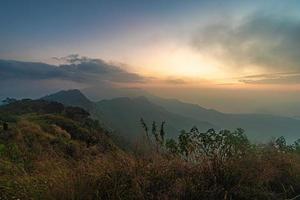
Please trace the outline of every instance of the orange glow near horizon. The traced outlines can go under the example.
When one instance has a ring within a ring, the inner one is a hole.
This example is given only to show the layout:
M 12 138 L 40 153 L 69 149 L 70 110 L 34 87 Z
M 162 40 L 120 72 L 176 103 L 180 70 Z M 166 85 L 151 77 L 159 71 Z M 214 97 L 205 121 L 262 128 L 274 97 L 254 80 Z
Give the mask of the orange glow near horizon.
M 161 86 L 170 87 L 194 87 L 207 87 L 220 88 L 224 87 L 229 88 L 252 88 L 253 85 L 240 82 L 241 77 L 249 75 L 253 75 L 263 73 L 260 69 L 253 67 L 246 69 L 234 69 L 231 67 L 227 66 L 226 62 L 223 63 L 219 60 L 214 59 L 193 50 L 188 47 L 181 46 L 167 45 L 157 46 L 155 45 L 151 50 L 147 50 L 136 52 L 135 59 L 126 59 L 126 61 L 129 65 L 125 67 L 130 71 L 132 71 L 146 77 L 150 77 L 150 81 L 143 85 L 143 87 L 163 87 Z M 169 80 L 181 80 L 183 84 L 171 84 L 166 82 Z
M 185 82 L 179 87 L 197 87 L 230 88 L 265 88 L 270 86 L 266 85 L 266 86 L 247 84 L 240 81 L 245 76 L 267 73 L 265 70 L 257 66 L 231 66 L 232 62 L 223 58 L 218 58 L 214 55 L 210 55 L 208 51 L 204 54 L 194 49 L 183 38 L 183 42 L 170 38 L 163 37 L 158 39 L 144 41 L 137 44 L 133 43 L 132 46 L 127 47 L 127 52 L 125 49 L 117 51 L 113 60 L 120 62 L 121 63 L 125 63 L 124 68 L 125 70 L 139 74 L 146 77 L 150 77 L 150 81 L 143 85 L 143 87 L 162 86 L 169 87 L 172 85 L 178 88 L 180 84 L 173 82 L 173 84 L 167 82 L 166 80 L 183 80 L 180 82 Z M 96 57 L 103 58 L 103 54 Z M 109 60 L 113 59 L 106 56 Z

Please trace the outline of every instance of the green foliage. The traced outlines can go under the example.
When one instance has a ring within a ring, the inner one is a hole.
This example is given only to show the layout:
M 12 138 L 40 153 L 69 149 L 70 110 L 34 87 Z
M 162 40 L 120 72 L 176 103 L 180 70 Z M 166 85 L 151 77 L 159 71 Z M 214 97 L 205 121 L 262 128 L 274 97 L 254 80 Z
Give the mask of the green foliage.
M 146 123 L 142 117 L 140 120 L 140 124 L 141 123 L 143 130 L 144 128 L 144 130 L 146 134 L 147 139 L 149 140 L 150 139 L 149 136 L 148 131 L 148 127 Z
M 90 114 L 86 111 L 78 107 L 66 107 L 64 113 L 65 111 L 65 115 L 69 118 L 74 119 L 78 121 L 85 120 L 89 117 Z
M 4 151 L 6 155 L 12 162 L 19 163 L 23 161 L 23 154 L 20 149 L 18 145 L 14 143 L 9 143 L 11 144 L 6 145 L 5 150 L 6 151 Z
M 243 156 L 249 148 L 250 144 L 242 129 L 238 129 L 233 132 L 227 130 L 223 130 L 217 133 L 214 129 L 210 129 L 204 133 L 199 132 L 197 128 L 193 127 L 189 132 L 182 131 L 178 138 L 178 143 L 176 148 L 174 147 L 175 143 L 173 141 L 172 143 L 170 151 L 174 153 L 174 149 L 178 149 L 179 154 L 186 158 L 193 157 L 195 158 L 200 156 L 204 156 L 209 159 L 216 158 L 222 160 L 231 159 L 229 158 L 234 157 Z M 167 148 L 168 150 L 170 145 L 168 145 Z
M 190 152 L 191 144 L 191 140 L 192 142 L 191 138 L 190 133 L 188 133 L 183 130 L 180 134 L 178 138 L 178 147 L 180 154 L 186 156 L 184 157 L 188 157 Z
M 287 147 L 286 141 L 284 137 L 282 136 L 278 138 L 275 140 L 275 147 L 279 149 L 280 150 L 285 150 Z
M 294 148 L 296 152 L 300 154 L 300 139 L 299 139 L 295 141 L 293 145 L 293 149 Z
M 165 127 L 164 129 L 165 125 L 165 121 L 164 120 L 161 124 L 160 128 L 160 132 L 161 144 L 163 144 L 165 139 L 165 129 L 164 131 Z
M 18 119 L 18 117 L 14 115 L 6 113 L 0 113 L 0 122 L 3 122 L 16 123 Z
M 8 130 L 8 123 L 7 122 L 3 122 L 3 130 L 6 131 Z
M 156 123 L 157 122 L 153 121 L 152 126 L 152 134 L 154 137 L 156 142 L 160 141 L 159 140 L 159 136 L 157 132 L 157 128 Z
M 4 154 L 3 153 L 5 152 L 5 145 L 4 144 L 0 144 L 0 156 Z
M 179 152 L 178 146 L 177 142 L 173 139 L 168 139 L 167 138 L 166 143 L 165 145 L 167 150 L 172 154 L 178 154 Z

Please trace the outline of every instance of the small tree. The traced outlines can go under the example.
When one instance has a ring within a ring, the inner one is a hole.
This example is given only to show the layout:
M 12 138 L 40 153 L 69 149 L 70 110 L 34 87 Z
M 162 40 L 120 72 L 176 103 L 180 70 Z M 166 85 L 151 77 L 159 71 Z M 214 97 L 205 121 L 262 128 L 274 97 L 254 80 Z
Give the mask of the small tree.
M 154 120 L 152 123 L 152 135 L 154 136 L 156 144 L 157 143 L 159 143 L 159 136 L 157 132 L 157 128 L 156 123 Z
M 144 129 L 145 133 L 146 133 L 146 137 L 148 141 L 150 140 L 148 132 L 148 127 L 143 118 L 141 118 L 140 121 L 141 124 L 143 129 Z
M 8 130 L 8 123 L 4 122 L 3 123 L 3 130 L 6 131 Z
M 17 99 L 7 97 L 6 99 L 2 100 L 2 103 L 6 105 L 9 104 L 13 103 L 17 101 Z
M 156 150 L 159 151 L 159 147 L 160 148 L 164 147 L 165 139 L 165 131 L 164 129 L 165 123 L 164 121 L 161 123 L 159 133 L 158 130 L 157 125 L 155 121 L 153 121 L 152 124 L 151 132 L 153 137 L 154 137 L 154 142 L 156 146 Z M 146 123 L 142 117 L 140 121 L 142 126 L 145 131 L 147 139 L 150 143 L 152 141 L 149 135 L 148 131 L 149 129 Z
M 295 141 L 293 145 L 296 152 L 299 153 L 300 153 L 300 139 L 299 139 Z
M 184 131 L 185 130 L 182 130 L 178 138 L 178 146 L 180 154 L 184 155 L 187 159 L 190 154 L 190 147 L 192 143 L 192 141 L 189 133 Z
M 178 154 L 179 152 L 178 146 L 177 142 L 173 139 L 167 139 L 165 144 L 166 148 L 168 151 L 169 152 L 173 154 Z
M 162 146 L 163 145 L 164 145 L 165 136 L 165 132 L 164 128 L 165 124 L 165 122 L 164 120 L 161 124 L 160 130 L 160 134 L 161 142 L 160 140 Z

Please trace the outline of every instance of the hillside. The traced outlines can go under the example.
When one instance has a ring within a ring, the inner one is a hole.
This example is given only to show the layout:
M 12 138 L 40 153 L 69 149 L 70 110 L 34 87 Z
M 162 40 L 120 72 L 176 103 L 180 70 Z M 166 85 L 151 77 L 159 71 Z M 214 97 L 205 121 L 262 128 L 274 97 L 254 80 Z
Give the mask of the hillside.
M 62 192 L 56 196 L 60 187 L 64 188 L 65 178 L 70 179 L 71 171 L 77 169 L 81 162 L 89 162 L 102 155 L 106 155 L 122 151 L 112 142 L 108 132 L 101 127 L 97 121 L 91 119 L 88 113 L 82 109 L 77 107 L 66 107 L 59 103 L 36 100 L 24 99 L 4 106 L 0 106 L 0 121 L 1 125 L 0 130 L 0 199 L 53 199 L 64 198 Z M 68 187 L 72 187 L 70 182 Z M 48 194 L 52 192 L 54 196 Z
M 238 114 L 222 113 L 212 109 L 207 109 L 195 104 L 185 103 L 175 99 L 166 99 L 154 96 L 148 94 L 147 97 L 124 97 L 107 100 L 102 100 L 96 103 L 92 102 L 78 90 L 63 91 L 44 98 L 47 99 L 57 101 L 67 105 L 79 106 L 91 112 L 93 116 L 103 122 L 106 127 L 117 131 L 124 136 L 137 136 L 142 130 L 139 123 L 140 118 L 144 118 L 148 124 L 154 121 L 160 122 L 166 120 L 166 130 L 170 136 L 177 136 L 180 130 L 184 129 L 188 130 L 191 126 L 196 126 L 201 130 L 206 130 L 210 128 L 223 129 L 228 129 L 233 130 L 237 128 L 244 128 L 249 138 L 256 142 L 267 141 L 275 137 L 279 137 L 284 133 L 290 143 L 298 138 L 300 127 L 300 120 L 292 118 L 260 114 Z M 76 99 L 81 99 L 77 103 Z
M 57 134 L 62 134 L 67 138 L 61 138 L 63 142 L 71 142 L 76 141 L 84 144 L 88 147 L 93 145 L 102 143 L 105 146 L 112 144 L 108 136 L 108 132 L 103 128 L 101 126 L 98 121 L 91 119 L 89 113 L 81 108 L 77 107 L 69 107 L 57 102 L 50 102 L 43 100 L 37 100 L 23 99 L 0 107 L 0 121 L 4 123 L 8 123 L 9 131 L 3 131 L 1 137 L 8 139 L 12 138 L 18 135 L 21 130 L 23 125 L 34 128 L 38 133 L 36 133 L 42 137 L 48 138 L 50 143 L 52 139 L 59 139 Z M 30 137 L 35 137 L 35 135 L 30 135 Z
M 103 100 L 95 103 L 89 100 L 78 90 L 66 90 L 68 91 L 63 91 L 41 98 L 50 101 L 54 101 L 62 103 L 66 105 L 78 106 L 92 113 L 93 117 L 101 120 L 106 128 L 113 130 L 124 136 L 132 138 L 142 134 L 143 131 L 140 124 L 140 119 L 143 118 L 149 125 L 153 121 L 160 123 L 166 120 L 166 130 L 169 135 L 176 137 L 182 129 L 189 129 L 196 125 L 200 130 L 205 131 L 210 128 L 217 128 L 216 126 L 203 120 L 198 120 L 176 114 L 169 112 L 160 106 L 152 103 L 144 97 L 140 97 L 128 98 L 129 97 L 116 98 L 108 100 Z
M 153 127 L 149 138 L 145 137 L 137 143 L 133 151 L 123 151 L 112 140 L 109 133 L 102 128 L 97 121 L 91 119 L 86 111 L 77 107 L 67 107 L 59 103 L 42 100 L 23 99 L 0 107 L 0 199 L 8 200 L 13 199 L 84 199 L 88 200 L 99 199 L 122 199 L 126 200 L 137 199 L 151 200 L 156 199 L 259 199 L 284 200 L 297 196 L 300 192 L 300 161 L 300 139 L 292 145 L 287 145 L 284 138 L 279 138 L 267 144 L 256 145 L 251 144 L 241 129 L 232 132 L 224 131 L 217 132 L 212 130 L 203 133 L 196 129 L 181 133 L 178 139 L 170 139 L 161 129 L 153 131 Z M 140 112 L 133 109 L 152 105 L 143 98 L 132 99 L 122 98 L 99 103 L 103 104 L 107 103 L 114 107 L 103 106 L 107 109 L 116 109 L 121 111 L 125 107 L 131 111 L 133 115 Z M 161 108 L 162 117 L 165 111 Z M 150 110 L 142 110 L 146 113 Z
M 176 137 L 182 129 L 189 129 L 194 126 L 197 126 L 200 131 L 205 131 L 211 128 L 217 128 L 216 126 L 203 120 L 203 121 L 198 120 L 169 112 L 162 107 L 154 104 L 149 101 L 144 97 L 140 97 L 132 98 L 123 97 L 109 100 L 104 100 L 97 102 L 97 106 L 103 115 L 106 121 L 106 123 L 113 127 L 119 132 L 123 133 L 123 130 L 130 130 L 130 135 L 135 136 L 142 132 L 143 132 L 140 122 L 140 119 L 143 118 L 147 124 L 151 124 L 153 120 L 159 123 L 166 121 L 166 132 L 171 136 Z
M 285 132 L 284 136 L 290 141 L 296 140 L 299 136 L 300 124 L 300 120 L 292 118 L 263 114 L 236 114 L 224 113 L 211 109 L 207 109 L 195 104 L 186 103 L 175 99 L 167 99 L 161 98 L 154 96 L 149 96 L 150 101 L 165 108 L 167 111 L 172 112 L 177 114 L 194 119 L 204 120 L 209 122 L 223 129 L 231 129 L 242 128 L 246 130 L 248 137 L 257 142 L 266 141 L 270 140 L 273 137 L 279 137 Z

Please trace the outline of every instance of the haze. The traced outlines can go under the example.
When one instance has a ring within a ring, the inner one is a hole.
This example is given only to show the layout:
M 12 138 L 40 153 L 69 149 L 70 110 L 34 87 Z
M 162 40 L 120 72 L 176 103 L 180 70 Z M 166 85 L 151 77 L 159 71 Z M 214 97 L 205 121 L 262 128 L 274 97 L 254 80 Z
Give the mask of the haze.
M 221 111 L 235 113 L 267 113 L 294 117 L 300 115 L 300 11 L 300 2 L 295 0 L 261 1 L 157 1 L 135 0 L 125 1 L 66 1 L 29 1 L 3 0 L 0 9 L 0 58 L 5 61 L 0 61 L 0 97 L 38 97 L 62 89 L 78 89 L 96 88 L 103 84 L 115 87 L 139 88 L 159 96 L 178 99 Z M 29 62 L 40 62 L 34 67 L 21 63 L 10 62 L 7 66 L 8 60 L 13 60 Z M 74 65 L 82 64 L 75 69 Z M 50 64 L 46 66 L 40 63 Z

